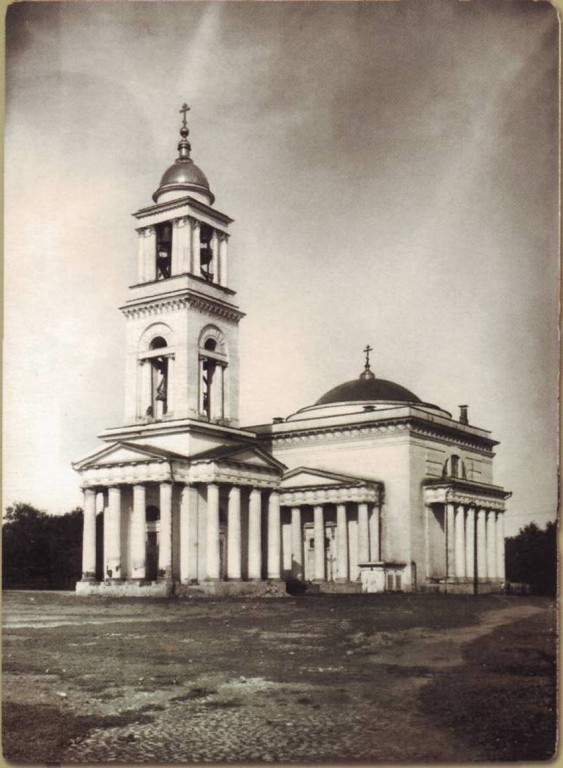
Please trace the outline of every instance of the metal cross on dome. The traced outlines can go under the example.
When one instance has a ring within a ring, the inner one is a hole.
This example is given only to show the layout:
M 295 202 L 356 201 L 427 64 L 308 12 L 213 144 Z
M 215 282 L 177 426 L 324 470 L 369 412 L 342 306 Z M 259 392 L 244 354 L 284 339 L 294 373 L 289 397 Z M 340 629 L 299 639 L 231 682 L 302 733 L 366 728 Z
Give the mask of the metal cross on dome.
M 183 118 L 183 122 L 182 126 L 183 128 L 187 128 L 187 122 L 186 117 L 187 113 L 191 108 L 185 103 L 184 103 L 179 111 L 182 114 Z
M 367 354 L 366 355 L 365 369 L 368 370 L 370 369 L 370 352 L 373 351 L 369 344 L 364 348 L 363 352 Z

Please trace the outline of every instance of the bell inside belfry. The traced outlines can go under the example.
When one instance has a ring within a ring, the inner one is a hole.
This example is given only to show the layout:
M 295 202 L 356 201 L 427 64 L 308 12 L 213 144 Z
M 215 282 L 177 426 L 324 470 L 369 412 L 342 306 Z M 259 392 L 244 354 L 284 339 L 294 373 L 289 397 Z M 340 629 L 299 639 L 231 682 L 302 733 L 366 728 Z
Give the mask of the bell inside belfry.
M 158 225 L 156 229 L 157 239 L 156 271 L 157 279 L 165 279 L 171 276 L 171 261 L 172 239 L 172 231 L 170 223 L 166 222 Z
M 200 256 L 201 274 L 208 281 L 213 282 L 214 275 L 213 272 L 213 252 L 211 243 L 213 232 L 212 228 L 206 225 L 202 225 L 200 239 Z

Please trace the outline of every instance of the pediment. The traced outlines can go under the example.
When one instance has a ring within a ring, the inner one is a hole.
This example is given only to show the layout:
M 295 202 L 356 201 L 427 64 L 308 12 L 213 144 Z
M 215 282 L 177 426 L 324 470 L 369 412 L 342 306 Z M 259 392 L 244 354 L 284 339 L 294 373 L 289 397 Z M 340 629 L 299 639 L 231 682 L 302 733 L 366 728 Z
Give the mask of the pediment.
M 78 470 L 82 470 L 94 466 L 107 466 L 129 464 L 151 461 L 164 461 L 172 459 L 183 458 L 176 454 L 160 449 L 148 446 L 141 446 L 129 443 L 121 442 L 116 442 L 97 451 L 89 455 L 83 459 L 73 463 L 73 467 Z
M 357 478 L 314 468 L 300 467 L 286 473 L 282 479 L 281 484 L 281 489 L 297 488 L 332 487 L 356 485 L 363 485 L 367 481 Z
M 248 444 L 240 444 L 222 446 L 208 450 L 190 457 L 190 463 L 220 463 L 225 461 L 232 462 L 248 466 L 280 471 L 284 471 L 286 467 L 265 450 L 256 446 Z

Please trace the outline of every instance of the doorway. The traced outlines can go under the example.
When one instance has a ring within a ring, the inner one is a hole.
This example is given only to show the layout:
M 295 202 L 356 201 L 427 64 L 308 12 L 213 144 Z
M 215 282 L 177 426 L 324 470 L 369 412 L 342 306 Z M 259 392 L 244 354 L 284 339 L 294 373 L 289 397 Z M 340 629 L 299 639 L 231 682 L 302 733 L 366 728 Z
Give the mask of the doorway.
M 156 530 L 148 530 L 146 537 L 146 579 L 150 581 L 156 581 L 158 577 L 158 535 Z

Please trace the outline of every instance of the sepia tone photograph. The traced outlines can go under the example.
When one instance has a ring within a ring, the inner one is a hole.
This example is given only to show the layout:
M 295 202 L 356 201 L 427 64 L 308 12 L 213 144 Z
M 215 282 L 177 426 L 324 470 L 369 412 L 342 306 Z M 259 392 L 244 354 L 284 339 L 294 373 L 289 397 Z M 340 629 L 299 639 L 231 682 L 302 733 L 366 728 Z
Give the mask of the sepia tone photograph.
M 2 755 L 8 764 L 395 764 L 547 761 L 557 756 L 559 244 L 559 15 L 546 0 L 207 0 L 87 2 L 14 2 L 6 12 L 2 549 Z

